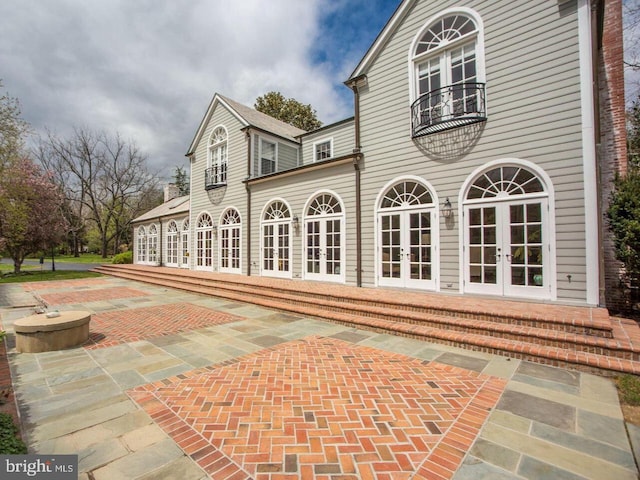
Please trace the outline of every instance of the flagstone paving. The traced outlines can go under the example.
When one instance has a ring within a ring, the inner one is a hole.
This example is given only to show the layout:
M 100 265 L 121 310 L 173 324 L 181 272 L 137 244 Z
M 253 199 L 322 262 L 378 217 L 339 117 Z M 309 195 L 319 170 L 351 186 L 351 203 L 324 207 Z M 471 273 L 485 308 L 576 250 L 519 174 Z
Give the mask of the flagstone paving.
M 0 285 L 0 306 L 12 379 L 24 437 L 31 453 L 79 455 L 79 479 L 103 480 L 135 478 L 197 480 L 206 478 L 281 479 L 386 479 L 395 478 L 472 480 L 609 479 L 637 480 L 638 472 L 614 385 L 610 379 L 502 357 L 341 326 L 309 317 L 287 314 L 237 302 L 107 277 L 103 283 L 65 284 L 56 281 L 30 293 L 18 285 Z M 15 351 L 12 322 L 32 313 L 38 295 L 67 292 L 75 296 L 69 304 L 61 295 L 49 308 L 90 310 L 103 330 L 104 343 L 55 352 L 20 354 Z M 117 337 L 118 322 L 132 333 Z M 131 290 L 143 292 L 144 296 L 125 296 Z M 196 322 L 214 318 L 218 320 L 204 326 Z M 637 430 L 629 427 L 630 437 L 637 440 Z M 146 323 L 137 332 L 135 321 Z

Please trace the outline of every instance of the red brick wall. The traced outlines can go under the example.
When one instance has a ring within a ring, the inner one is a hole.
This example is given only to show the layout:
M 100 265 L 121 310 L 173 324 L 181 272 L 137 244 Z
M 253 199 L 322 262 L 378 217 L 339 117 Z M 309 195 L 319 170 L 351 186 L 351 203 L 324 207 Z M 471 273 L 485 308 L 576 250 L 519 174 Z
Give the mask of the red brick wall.
M 620 287 L 621 264 L 615 260 L 613 240 L 608 228 L 606 214 L 616 172 L 624 175 L 627 168 L 623 52 L 622 0 L 600 0 L 604 5 L 602 44 L 598 54 L 598 84 L 600 124 L 599 155 L 599 172 L 601 185 L 602 239 L 603 272 L 604 290 L 601 300 L 612 310 L 622 309 L 625 303 Z

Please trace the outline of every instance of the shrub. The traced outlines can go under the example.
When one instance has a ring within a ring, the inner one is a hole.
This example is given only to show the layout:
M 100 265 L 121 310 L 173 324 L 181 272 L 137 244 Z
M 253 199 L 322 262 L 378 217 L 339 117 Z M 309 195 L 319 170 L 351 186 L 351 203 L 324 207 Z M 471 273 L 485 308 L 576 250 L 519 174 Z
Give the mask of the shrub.
M 131 251 L 126 251 L 128 252 L 121 253 L 114 256 L 112 262 L 114 264 L 132 264 L 133 262 L 133 252 Z
M 0 454 L 27 454 L 27 449 L 23 441 L 18 436 L 18 429 L 13 422 L 13 418 L 8 413 L 0 413 Z

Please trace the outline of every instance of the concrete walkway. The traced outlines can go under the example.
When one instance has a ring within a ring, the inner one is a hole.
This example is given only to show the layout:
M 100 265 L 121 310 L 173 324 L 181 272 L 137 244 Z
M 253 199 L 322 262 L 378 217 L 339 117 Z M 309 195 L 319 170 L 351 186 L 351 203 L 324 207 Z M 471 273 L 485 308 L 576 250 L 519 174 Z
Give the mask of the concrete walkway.
M 345 479 L 437 478 L 468 479 L 638 479 L 638 472 L 613 383 L 607 378 L 356 329 L 248 305 L 114 278 L 99 278 L 74 281 L 0 285 L 0 304 L 3 328 L 8 331 L 9 360 L 25 438 L 32 454 L 79 454 L 80 479 L 166 478 Z M 13 321 L 32 313 L 35 301 L 46 302 L 50 309 L 92 311 L 92 338 L 84 347 L 38 354 L 17 354 L 14 347 Z

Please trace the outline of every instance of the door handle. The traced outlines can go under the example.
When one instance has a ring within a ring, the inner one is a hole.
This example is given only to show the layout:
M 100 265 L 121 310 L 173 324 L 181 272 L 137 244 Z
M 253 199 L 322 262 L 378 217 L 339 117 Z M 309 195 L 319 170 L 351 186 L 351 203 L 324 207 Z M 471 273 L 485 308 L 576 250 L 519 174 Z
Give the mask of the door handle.
M 496 263 L 498 263 L 501 259 L 501 248 L 497 248 L 496 253 Z

